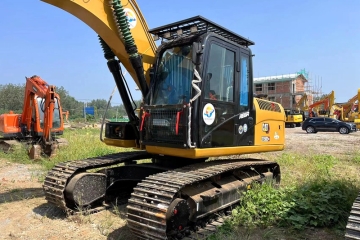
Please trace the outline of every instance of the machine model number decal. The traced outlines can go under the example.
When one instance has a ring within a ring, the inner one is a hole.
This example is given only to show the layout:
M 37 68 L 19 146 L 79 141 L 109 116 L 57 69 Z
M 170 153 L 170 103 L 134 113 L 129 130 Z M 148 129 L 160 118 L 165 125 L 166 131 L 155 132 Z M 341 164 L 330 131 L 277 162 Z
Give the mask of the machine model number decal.
M 263 123 L 262 127 L 262 131 L 265 132 L 269 132 L 269 124 L 267 123 Z
M 203 109 L 203 119 L 206 125 L 212 125 L 215 120 L 215 110 L 214 106 L 210 103 L 209 103 L 205 105 Z
M 130 29 L 134 28 L 136 26 L 137 22 L 136 15 L 132 10 L 128 8 L 124 8 L 125 15 L 127 19 L 129 26 Z
M 244 118 L 249 117 L 249 112 L 245 112 L 240 114 L 239 115 L 239 119 L 243 119 Z
M 268 136 L 262 136 L 261 138 L 262 142 L 269 142 L 270 141 L 270 137 Z

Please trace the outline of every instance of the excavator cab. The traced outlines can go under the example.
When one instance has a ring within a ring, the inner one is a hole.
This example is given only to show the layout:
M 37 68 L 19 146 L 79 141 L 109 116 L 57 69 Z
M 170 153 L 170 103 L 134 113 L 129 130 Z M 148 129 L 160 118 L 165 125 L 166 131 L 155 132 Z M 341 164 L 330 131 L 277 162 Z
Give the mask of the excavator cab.
M 200 151 L 186 151 L 190 149 L 203 149 L 236 147 L 241 146 L 255 146 L 255 123 L 256 115 L 252 85 L 252 66 L 250 46 L 255 43 L 218 25 L 200 16 L 192 18 L 150 30 L 154 37 L 163 39 L 156 58 L 151 77 L 149 92 L 140 110 L 140 124 L 141 144 L 145 145 L 148 152 L 159 154 L 169 155 L 169 151 L 179 157 L 200 158 L 204 156 Z M 265 110 L 281 113 L 282 109 L 279 104 L 257 99 L 256 104 L 262 103 Z M 278 132 L 273 134 L 282 134 L 283 129 L 277 125 Z
M 200 16 L 191 18 L 149 30 L 155 39 L 162 39 L 162 43 L 158 48 L 153 65 L 150 71 L 150 78 L 149 89 L 144 96 L 144 100 L 140 108 L 139 117 L 133 116 L 132 109 L 128 110 L 131 120 L 127 123 L 107 123 L 104 142 L 109 145 L 127 147 L 139 147 L 152 154 L 163 156 L 171 156 L 192 159 L 201 159 L 219 155 L 213 148 L 217 148 L 227 155 L 249 152 L 277 151 L 282 149 L 284 140 L 284 111 L 280 104 L 259 98 L 254 98 L 253 89 L 252 64 L 252 53 L 249 47 L 255 43 Z M 124 89 L 120 80 L 117 88 Z M 128 99 L 124 98 L 126 104 Z
M 249 84 L 251 76 L 251 50 L 247 47 L 254 44 L 251 41 L 229 31 L 200 16 L 179 22 L 173 25 L 168 25 L 151 30 L 149 32 L 158 37 L 165 38 L 168 42 L 161 44 L 161 50 L 156 58 L 155 73 L 151 81 L 150 95 L 147 104 L 143 108 L 142 114 L 146 114 L 143 142 L 147 145 L 156 145 L 160 144 L 171 147 L 183 147 L 194 146 L 202 148 L 248 145 L 254 142 L 254 133 L 250 130 L 240 137 L 239 129 L 240 125 L 248 124 L 248 129 L 253 129 L 250 120 L 255 117 L 249 113 L 252 107 L 252 84 Z M 199 81 L 199 90 L 192 86 L 192 81 Z M 245 118 L 233 117 L 240 113 L 246 114 Z M 217 35 L 210 29 L 218 29 Z M 170 33 L 170 37 L 165 37 Z M 242 94 L 238 94 L 240 89 Z M 182 33 L 177 31 L 181 29 Z

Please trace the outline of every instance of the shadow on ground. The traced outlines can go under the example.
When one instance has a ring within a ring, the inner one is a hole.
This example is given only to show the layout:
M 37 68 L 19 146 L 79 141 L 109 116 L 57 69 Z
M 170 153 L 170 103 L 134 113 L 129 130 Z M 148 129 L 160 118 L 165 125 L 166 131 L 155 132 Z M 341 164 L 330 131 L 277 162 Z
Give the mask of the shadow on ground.
M 120 240 L 129 239 L 127 240 L 135 239 L 135 237 L 131 232 L 129 228 L 128 228 L 126 224 L 125 226 L 119 228 L 110 233 L 107 238 L 109 240 Z
M 44 203 L 34 208 L 33 211 L 34 213 L 39 215 L 45 217 L 52 219 L 65 219 L 67 216 L 65 212 L 61 209 L 57 207 L 52 204 L 48 203 Z
M 0 204 L 4 203 L 8 203 L 17 201 L 21 201 L 26 199 L 30 199 L 40 197 L 44 197 L 44 193 L 42 188 L 15 188 L 3 193 L 0 193 Z

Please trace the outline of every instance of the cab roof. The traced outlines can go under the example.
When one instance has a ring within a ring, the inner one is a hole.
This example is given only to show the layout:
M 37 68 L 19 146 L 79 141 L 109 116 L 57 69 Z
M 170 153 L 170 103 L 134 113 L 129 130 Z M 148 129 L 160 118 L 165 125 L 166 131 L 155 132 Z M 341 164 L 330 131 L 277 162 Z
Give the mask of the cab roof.
M 225 38 L 243 46 L 247 46 L 254 45 L 254 42 L 235 33 L 207 19 L 201 16 L 196 16 L 194 17 L 179 21 L 159 27 L 149 30 L 150 33 L 154 35 L 168 40 L 172 40 L 177 38 L 181 36 L 188 36 L 199 33 L 213 32 Z M 191 28 L 196 26 L 196 31 L 191 32 Z

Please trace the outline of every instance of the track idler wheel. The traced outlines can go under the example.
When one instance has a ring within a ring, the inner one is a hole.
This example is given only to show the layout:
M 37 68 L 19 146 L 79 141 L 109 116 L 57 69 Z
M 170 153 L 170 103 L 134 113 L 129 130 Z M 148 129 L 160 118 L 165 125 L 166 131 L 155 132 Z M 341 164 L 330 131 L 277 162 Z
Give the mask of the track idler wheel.
M 93 173 L 83 172 L 85 173 L 80 173 L 74 176 L 69 182 L 65 189 L 65 196 L 67 200 L 69 200 L 71 207 L 77 207 L 75 206 L 81 207 L 88 206 L 96 202 L 101 200 L 105 197 L 107 181 L 106 182 L 107 177 L 105 174 L 99 173 Z
M 190 212 L 190 208 L 188 205 L 186 200 L 178 198 L 176 198 L 170 205 L 168 209 L 166 214 L 167 228 L 167 232 L 171 235 L 179 235 L 186 228 L 189 222 Z

